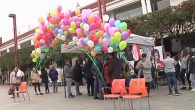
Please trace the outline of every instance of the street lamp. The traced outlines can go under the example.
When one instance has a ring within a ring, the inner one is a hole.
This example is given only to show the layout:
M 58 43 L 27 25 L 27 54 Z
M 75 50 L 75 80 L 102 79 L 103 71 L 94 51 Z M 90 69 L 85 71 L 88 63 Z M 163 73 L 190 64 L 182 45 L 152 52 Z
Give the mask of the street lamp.
M 18 65 L 18 61 L 17 48 L 17 33 L 16 20 L 16 14 L 9 14 L 9 17 L 13 19 L 13 23 L 14 35 L 14 49 L 15 63 L 16 68 Z

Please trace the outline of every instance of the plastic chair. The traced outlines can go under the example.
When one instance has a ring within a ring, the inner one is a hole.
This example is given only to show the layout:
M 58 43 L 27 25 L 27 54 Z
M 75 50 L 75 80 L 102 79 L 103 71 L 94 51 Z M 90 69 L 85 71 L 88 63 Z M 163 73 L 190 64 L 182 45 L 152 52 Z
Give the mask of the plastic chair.
M 129 88 L 129 93 L 128 95 L 124 95 L 122 96 L 124 100 L 127 99 L 129 103 L 129 106 L 130 108 L 130 104 L 129 99 L 131 102 L 131 109 L 133 110 L 133 104 L 132 100 L 135 99 L 145 98 L 146 96 L 149 108 L 149 110 L 151 110 L 150 105 L 150 103 L 148 97 L 147 87 L 145 85 L 145 78 L 138 78 L 136 79 L 131 79 Z M 123 92 L 120 94 L 124 94 Z
M 22 82 L 20 86 L 19 87 L 19 91 L 14 91 L 15 97 L 14 98 L 14 103 L 16 99 L 16 97 L 15 99 L 17 93 L 19 95 L 22 94 L 23 96 L 24 102 L 25 100 L 24 94 L 25 92 L 28 96 L 30 102 L 29 92 L 28 94 L 27 86 L 27 82 Z M 20 101 L 20 96 L 19 97 L 19 103 Z
M 105 110 L 106 110 L 106 99 L 112 99 L 113 100 L 114 108 L 116 110 L 115 98 L 116 99 L 118 99 L 119 100 L 121 96 L 121 94 L 120 94 L 122 89 L 125 88 L 125 79 L 114 79 L 112 83 L 112 87 L 109 89 L 111 89 L 111 94 L 105 94 L 104 91 L 105 88 L 109 88 L 110 87 L 104 87 L 102 90 L 102 91 L 104 94 L 104 100 Z

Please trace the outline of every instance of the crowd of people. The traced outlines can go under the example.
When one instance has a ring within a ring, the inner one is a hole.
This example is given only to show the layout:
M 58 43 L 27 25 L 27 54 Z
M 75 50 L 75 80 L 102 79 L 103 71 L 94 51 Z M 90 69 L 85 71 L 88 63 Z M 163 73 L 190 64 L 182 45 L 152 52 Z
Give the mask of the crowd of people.
M 97 54 L 94 62 L 87 57 L 83 58 L 78 58 L 73 67 L 72 64 L 71 59 L 66 59 L 64 69 L 64 78 L 66 85 L 66 91 L 68 99 L 73 97 L 82 95 L 79 88 L 83 81 L 83 77 L 86 81 L 87 88 L 86 86 L 88 96 L 92 96 L 96 99 L 103 100 L 103 96 L 102 87 L 106 86 L 110 88 L 112 83 L 113 79 L 117 79 L 126 78 L 124 73 L 130 69 L 129 65 L 124 67 L 123 63 L 116 53 L 111 53 L 105 58 L 103 58 L 102 54 Z M 133 78 L 145 78 L 145 84 L 147 88 L 148 93 L 150 93 L 151 83 L 156 80 L 155 74 L 164 74 L 166 77 L 168 85 L 169 95 L 173 95 L 177 96 L 180 95 L 177 85 L 178 85 L 178 81 L 181 81 L 183 86 L 181 89 L 187 89 L 185 81 L 187 77 L 188 85 L 188 89 L 195 92 L 195 57 L 192 56 L 192 54 L 187 52 L 186 50 L 182 51 L 181 57 L 171 57 L 171 55 L 168 51 L 166 54 L 166 57 L 162 62 L 159 58 L 159 52 L 155 49 L 151 52 L 155 57 L 148 58 L 147 54 L 143 53 L 140 60 L 135 64 L 134 68 L 136 76 L 130 75 L 132 73 L 128 72 L 132 79 Z M 53 93 L 58 93 L 58 82 L 57 84 L 58 76 L 58 72 L 53 65 L 51 66 L 48 72 L 45 67 L 41 67 L 40 72 L 35 68 L 32 69 L 31 77 L 31 81 L 34 87 L 35 95 L 43 95 L 44 93 L 41 92 L 40 85 L 44 83 L 45 89 L 45 95 L 50 93 L 49 86 L 49 79 L 51 79 L 53 87 Z M 21 82 L 21 78 L 17 74 L 19 70 L 16 66 L 10 76 L 10 87 L 14 90 L 18 90 L 19 85 Z M 72 85 L 73 81 L 75 85 L 75 90 L 76 92 L 74 96 L 71 90 Z M 129 79 L 126 86 L 128 87 Z M 15 94 L 12 95 L 15 97 Z M 95 66 L 94 64 L 95 61 Z

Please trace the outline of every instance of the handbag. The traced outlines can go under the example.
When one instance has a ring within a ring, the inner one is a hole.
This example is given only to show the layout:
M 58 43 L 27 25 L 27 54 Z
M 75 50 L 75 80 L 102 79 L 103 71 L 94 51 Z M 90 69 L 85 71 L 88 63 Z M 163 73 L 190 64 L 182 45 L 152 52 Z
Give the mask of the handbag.
M 8 95 L 13 95 L 14 91 L 13 85 L 12 87 L 11 85 L 8 91 Z

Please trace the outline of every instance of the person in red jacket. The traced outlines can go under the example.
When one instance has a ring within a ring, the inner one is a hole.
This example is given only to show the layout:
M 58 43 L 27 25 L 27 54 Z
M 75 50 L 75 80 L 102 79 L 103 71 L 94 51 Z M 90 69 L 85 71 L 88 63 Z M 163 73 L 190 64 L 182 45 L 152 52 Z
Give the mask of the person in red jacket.
M 106 61 L 106 63 L 105 63 L 103 68 L 104 78 L 107 84 L 107 86 L 109 86 L 110 88 L 111 84 L 111 77 L 109 75 L 109 58 L 107 58 Z

